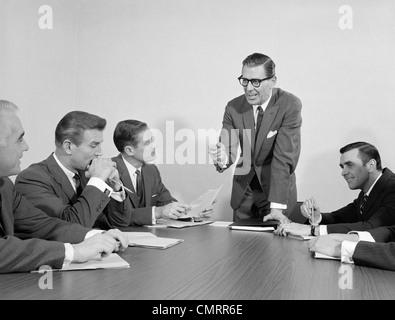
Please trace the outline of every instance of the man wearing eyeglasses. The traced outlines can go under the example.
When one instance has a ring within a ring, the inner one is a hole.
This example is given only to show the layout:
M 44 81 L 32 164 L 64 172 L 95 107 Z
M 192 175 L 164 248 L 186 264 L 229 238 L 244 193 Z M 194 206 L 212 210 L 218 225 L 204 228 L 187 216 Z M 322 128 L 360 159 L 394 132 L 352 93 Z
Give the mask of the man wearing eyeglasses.
M 295 172 L 301 149 L 301 111 L 302 105 L 300 99 L 294 95 L 279 88 L 275 88 L 276 83 L 275 64 L 271 58 L 261 53 L 255 53 L 248 56 L 242 63 L 242 74 L 238 79 L 244 90 L 244 94 L 228 102 L 225 110 L 220 140 L 215 146 L 211 146 L 209 152 L 218 171 L 222 172 L 237 162 L 233 180 L 231 203 L 234 221 L 245 219 L 260 218 L 264 221 L 273 219 L 285 223 L 289 222 L 288 217 L 297 204 L 297 196 Z

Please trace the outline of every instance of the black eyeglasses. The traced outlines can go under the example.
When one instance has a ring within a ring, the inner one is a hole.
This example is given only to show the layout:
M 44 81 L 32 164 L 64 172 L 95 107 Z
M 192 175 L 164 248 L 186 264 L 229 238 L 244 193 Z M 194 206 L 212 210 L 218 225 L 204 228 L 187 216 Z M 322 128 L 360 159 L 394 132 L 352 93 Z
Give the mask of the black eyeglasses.
M 261 79 L 249 79 L 243 78 L 241 75 L 238 79 L 240 83 L 243 87 L 247 87 L 249 82 L 251 82 L 252 86 L 257 88 L 258 87 L 260 86 L 263 81 L 270 79 L 274 77 L 274 75 L 269 77 Z

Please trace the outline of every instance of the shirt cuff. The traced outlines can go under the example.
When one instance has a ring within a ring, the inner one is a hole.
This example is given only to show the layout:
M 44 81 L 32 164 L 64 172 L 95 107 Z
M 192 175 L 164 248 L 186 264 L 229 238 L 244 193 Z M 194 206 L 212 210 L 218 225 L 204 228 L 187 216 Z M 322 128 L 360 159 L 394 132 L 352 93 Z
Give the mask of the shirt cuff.
M 156 223 L 155 212 L 155 208 L 157 207 L 153 206 L 152 209 L 152 225 L 155 225 Z
M 64 243 L 65 249 L 65 258 L 62 267 L 63 268 L 67 266 L 73 261 L 74 255 L 74 249 L 70 243 Z
M 109 197 L 113 191 L 113 189 L 102 180 L 99 178 L 95 177 L 91 177 L 87 184 L 87 185 L 91 185 L 94 186 L 104 193 L 106 190 L 106 189 L 110 191 L 108 195 Z
M 319 228 L 319 233 L 320 237 L 322 235 L 326 235 L 328 234 L 327 230 L 327 226 L 325 225 L 320 225 Z
M 126 198 L 125 190 L 122 188 L 120 191 L 116 192 L 115 191 L 111 192 L 111 195 L 110 193 L 111 198 L 119 202 L 123 202 Z
M 275 203 L 276 202 L 271 202 L 270 207 L 271 208 L 277 209 L 281 209 L 283 210 L 287 209 L 287 205 L 283 204 Z
M 352 256 L 353 256 L 356 246 L 358 243 L 359 242 L 349 241 L 346 240 L 342 242 L 341 247 L 341 262 L 354 264 L 353 263 Z

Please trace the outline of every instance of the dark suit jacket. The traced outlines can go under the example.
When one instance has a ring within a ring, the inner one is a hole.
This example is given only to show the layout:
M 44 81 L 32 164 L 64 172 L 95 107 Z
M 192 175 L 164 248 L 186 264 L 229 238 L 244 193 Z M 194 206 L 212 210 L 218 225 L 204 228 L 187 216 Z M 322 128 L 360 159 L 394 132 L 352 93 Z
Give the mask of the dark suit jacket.
M 69 179 L 51 154 L 47 159 L 41 162 L 33 164 L 19 173 L 15 181 L 18 191 L 28 199 L 33 205 L 42 210 L 50 216 L 55 217 L 71 222 L 78 223 L 86 227 L 91 227 L 104 229 L 108 229 L 128 226 L 130 219 L 130 207 L 128 207 L 126 202 L 119 202 L 112 199 L 95 187 L 86 184 L 88 181 L 83 172 L 80 172 L 81 180 L 81 184 L 84 189 L 80 196 L 77 197 Z
M 152 225 L 152 206 L 162 206 L 172 202 L 178 201 L 174 198 L 173 198 L 168 190 L 163 183 L 158 168 L 152 164 L 144 164 L 141 169 L 144 188 L 145 205 L 141 207 L 139 197 L 135 194 L 128 193 L 127 200 L 132 209 L 130 225 Z M 130 176 L 121 154 L 111 159 L 116 162 L 122 183 L 129 189 L 135 192 L 135 190 Z
M 31 205 L 25 198 L 18 193 L 10 179 L 6 178 L 0 178 L 0 273 L 19 272 L 25 272 L 35 270 L 44 265 L 48 265 L 54 268 L 61 268 L 65 257 L 65 252 L 64 243 L 79 243 L 83 241 L 86 234 L 89 230 L 79 225 L 67 223 L 58 219 L 48 217 L 45 213 Z
M 284 212 L 287 216 L 296 205 L 297 197 L 295 171 L 300 154 L 301 144 L 301 126 L 302 122 L 301 113 L 302 104 L 299 98 L 279 88 L 274 88 L 270 101 L 265 111 L 256 142 L 254 138 L 255 134 L 253 108 L 247 101 L 244 95 L 238 97 L 229 102 L 226 107 L 223 119 L 223 127 L 221 133 L 221 141 L 226 146 L 230 161 L 230 165 L 236 160 L 239 144 L 241 148 L 240 159 L 236 167 L 233 183 L 231 199 L 231 207 L 236 210 L 241 203 L 247 187 L 256 172 L 263 191 L 263 196 L 267 203 L 272 202 L 287 204 L 288 210 Z M 269 132 L 278 132 L 271 136 Z M 218 171 L 222 171 L 217 165 Z M 249 130 L 243 132 L 244 128 Z
M 357 199 L 348 205 L 336 211 L 329 213 L 322 213 L 322 220 L 319 224 L 327 225 L 327 229 L 328 233 L 346 233 L 353 230 L 358 231 L 364 231 L 384 226 L 395 225 L 395 174 L 391 172 L 388 168 L 385 168 L 381 177 L 376 183 L 370 193 L 361 215 L 360 212 L 360 206 L 363 196 L 363 192 L 361 191 Z
M 358 242 L 355 250 L 353 256 L 354 263 L 358 265 L 377 268 L 395 271 L 395 226 L 390 227 L 382 227 L 374 229 L 369 231 L 375 240 L 375 243 L 363 241 Z

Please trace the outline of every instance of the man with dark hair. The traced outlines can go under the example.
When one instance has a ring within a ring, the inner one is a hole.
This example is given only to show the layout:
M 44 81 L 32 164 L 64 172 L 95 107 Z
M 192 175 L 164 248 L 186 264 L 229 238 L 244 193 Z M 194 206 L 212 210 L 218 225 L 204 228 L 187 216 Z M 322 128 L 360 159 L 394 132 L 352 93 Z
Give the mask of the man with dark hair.
M 178 202 L 170 193 L 163 183 L 158 168 L 153 164 L 149 164 L 156 159 L 154 137 L 146 123 L 136 120 L 125 120 L 118 123 L 114 131 L 113 140 L 120 154 L 112 159 L 116 164 L 123 184 L 134 193 L 128 193 L 127 199 L 133 208 L 131 218 L 130 225 L 150 225 L 155 224 L 157 219 L 162 218 L 176 219 L 185 214 L 190 207 L 187 204 Z
M 279 88 L 275 88 L 277 78 L 275 72 L 275 64 L 271 58 L 261 53 L 254 53 L 244 60 L 242 66 L 242 74 L 238 79 L 244 90 L 244 94 L 228 102 L 225 110 L 220 140 L 215 146 L 210 147 L 209 152 L 218 171 L 222 172 L 236 162 L 241 148 L 240 159 L 236 166 L 231 197 L 231 204 L 234 221 L 252 218 L 263 218 L 264 221 L 272 219 L 282 222 L 290 222 L 287 217 L 291 214 L 297 203 L 297 195 L 295 171 L 301 150 L 301 126 L 302 122 L 301 113 L 302 104 L 299 98 Z
M 101 146 L 103 141 L 103 131 L 106 125 L 106 120 L 96 115 L 81 111 L 71 111 L 62 118 L 55 129 L 55 141 L 56 149 L 46 160 L 33 164 L 19 174 L 16 179 L 17 190 L 22 194 L 35 206 L 45 212 L 50 216 L 77 223 L 87 227 L 106 229 L 117 227 L 124 227 L 129 225 L 131 209 L 125 201 L 126 196 L 124 191 L 119 184 L 113 181 L 119 181 L 119 175 L 115 164 L 111 159 L 101 158 L 102 154 Z
M 10 101 L 0 100 L 0 273 L 19 272 L 26 272 L 35 270 L 44 265 L 59 269 L 71 262 L 85 262 L 92 259 L 101 260 L 102 256 L 120 250 L 125 249 L 128 245 L 127 237 L 118 230 L 110 230 L 106 232 L 88 229 L 77 224 L 73 224 L 51 217 L 29 203 L 16 189 L 8 176 L 18 174 L 20 170 L 20 159 L 23 155 L 23 152 L 28 150 L 28 146 L 24 138 L 24 131 L 20 120 L 16 114 L 17 106 Z
M 356 142 L 347 145 L 340 149 L 341 156 L 340 161 L 341 173 L 351 190 L 361 190 L 358 197 L 353 202 L 342 208 L 330 213 L 321 213 L 317 201 L 313 198 L 306 200 L 301 206 L 301 213 L 310 220 L 311 227 L 307 225 L 293 223 L 281 225 L 274 233 L 285 235 L 289 233 L 299 235 L 325 235 L 329 233 L 346 233 L 353 230 L 362 231 L 395 224 L 395 176 L 389 168 L 382 169 L 381 160 L 378 150 L 371 144 L 364 142 Z

